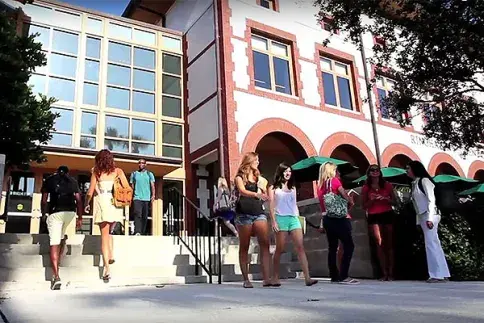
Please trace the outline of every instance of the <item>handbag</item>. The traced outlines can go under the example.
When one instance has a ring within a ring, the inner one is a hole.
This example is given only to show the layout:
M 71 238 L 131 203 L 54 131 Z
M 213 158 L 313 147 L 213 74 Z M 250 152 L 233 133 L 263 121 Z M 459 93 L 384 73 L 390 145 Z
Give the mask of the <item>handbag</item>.
M 338 194 L 332 192 L 331 179 L 326 182 L 326 193 L 323 198 L 327 214 L 325 215 L 331 218 L 346 218 L 348 213 L 348 202 L 342 197 Z
M 221 207 L 219 206 L 216 210 L 215 212 L 217 213 L 221 213 L 226 212 L 233 211 L 234 207 L 232 201 L 232 199 L 230 199 L 230 202 L 227 198 L 227 193 L 223 189 L 222 195 L 225 201 L 226 206 Z
M 122 178 L 117 172 L 116 174 L 116 178 L 114 182 L 113 197 L 113 204 L 117 207 L 121 207 L 130 206 L 133 198 L 133 190 L 127 181 L 124 175 Z

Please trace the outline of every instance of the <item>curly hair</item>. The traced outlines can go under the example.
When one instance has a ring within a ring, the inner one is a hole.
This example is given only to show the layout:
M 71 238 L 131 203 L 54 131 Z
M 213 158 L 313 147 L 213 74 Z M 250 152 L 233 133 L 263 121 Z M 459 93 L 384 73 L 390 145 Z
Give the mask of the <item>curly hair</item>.
M 95 165 L 93 171 L 96 176 L 99 177 L 104 173 L 110 174 L 116 170 L 113 154 L 107 149 L 102 149 L 96 154 L 95 159 Z
M 249 175 L 252 171 L 252 173 L 255 178 L 256 182 L 257 182 L 260 175 L 260 173 L 258 169 L 252 169 L 251 165 L 259 155 L 255 152 L 248 152 L 250 153 L 246 153 L 243 157 L 236 176 L 240 176 L 246 184 L 249 180 Z

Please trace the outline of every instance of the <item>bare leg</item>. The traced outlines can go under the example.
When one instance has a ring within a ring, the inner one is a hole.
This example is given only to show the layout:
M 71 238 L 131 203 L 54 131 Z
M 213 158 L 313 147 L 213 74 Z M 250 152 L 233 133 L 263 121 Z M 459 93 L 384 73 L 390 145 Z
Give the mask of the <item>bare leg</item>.
M 382 225 L 384 239 L 383 246 L 385 251 L 387 268 L 388 272 L 388 280 L 393 280 L 394 278 L 394 261 L 393 238 L 393 226 L 392 224 Z
M 59 267 L 60 249 L 61 251 L 60 245 L 53 245 L 51 246 L 50 247 L 50 257 L 53 275 L 54 278 L 58 278 L 59 276 Z
M 103 277 L 109 276 L 110 272 L 109 260 L 110 258 L 110 224 L 106 222 L 102 222 L 100 225 L 101 235 L 101 248 L 103 260 L 103 264 L 104 268 Z
M 114 263 L 113 248 L 113 237 L 110 233 L 109 238 L 109 258 L 110 264 Z
M 238 237 L 239 234 L 238 233 L 235 227 L 230 221 L 226 220 L 224 220 L 224 223 L 227 228 L 230 229 L 235 236 Z
M 283 253 L 288 233 L 287 231 L 280 231 L 276 233 L 276 249 L 274 253 L 273 260 L 273 271 L 272 284 L 280 284 L 280 275 L 279 277 L 280 262 L 281 254 Z
M 270 242 L 269 239 L 269 227 L 267 221 L 258 220 L 253 223 L 253 228 L 257 237 L 258 242 L 261 255 L 261 260 L 263 280 L 263 286 L 270 285 L 270 265 L 271 257 L 269 249 Z
M 249 288 L 253 288 L 248 277 L 249 264 L 248 255 L 248 250 L 250 245 L 250 241 L 252 229 L 252 225 L 238 225 L 237 227 L 239 234 L 239 263 L 242 274 L 244 281 L 244 287 Z
M 386 265 L 384 249 L 383 250 L 382 238 L 380 230 L 380 226 L 377 224 L 373 224 L 368 226 L 369 231 L 371 235 L 375 242 L 378 260 L 383 276 L 380 280 L 387 280 L 388 278 L 388 273 Z
M 305 252 L 303 238 L 303 234 L 302 229 L 296 229 L 292 231 L 289 233 L 294 244 L 294 247 L 296 252 L 304 274 L 306 285 L 309 286 L 314 285 L 317 281 L 311 279 L 309 272 L 308 263 L 307 257 Z

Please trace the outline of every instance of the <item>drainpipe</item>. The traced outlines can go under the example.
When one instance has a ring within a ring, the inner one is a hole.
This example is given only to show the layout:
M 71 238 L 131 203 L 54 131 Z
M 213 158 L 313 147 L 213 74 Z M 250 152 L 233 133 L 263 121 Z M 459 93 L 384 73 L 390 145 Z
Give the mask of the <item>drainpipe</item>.
M 366 86 L 367 92 L 368 101 L 370 110 L 370 115 L 373 133 L 373 136 L 377 161 L 378 164 L 381 168 L 381 159 L 379 143 L 376 123 L 374 111 L 375 111 L 375 107 L 372 98 L 372 89 L 371 91 L 372 86 L 368 70 L 367 61 L 365 50 L 365 47 L 363 41 L 363 36 L 364 35 L 360 34 L 361 51 L 361 56 L 363 63 L 363 67 Z
M 219 9 L 218 0 L 213 0 L 215 24 L 215 34 L 216 60 L 217 82 L 217 95 L 218 115 L 218 119 L 219 151 L 219 156 L 220 172 L 221 176 L 225 177 L 224 153 L 223 132 L 223 127 L 222 104 L 222 100 L 221 93 L 222 95 L 221 72 L 221 62 L 220 53 L 221 45 L 219 25 Z

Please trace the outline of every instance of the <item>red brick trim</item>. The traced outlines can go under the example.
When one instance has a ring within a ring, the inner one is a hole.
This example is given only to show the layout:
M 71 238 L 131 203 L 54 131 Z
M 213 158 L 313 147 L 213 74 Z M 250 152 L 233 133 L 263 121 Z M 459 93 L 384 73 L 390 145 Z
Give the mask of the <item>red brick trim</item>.
M 301 94 L 303 87 L 300 76 L 301 67 L 299 60 L 300 57 L 299 50 L 297 43 L 297 39 L 295 35 L 279 29 L 248 19 L 246 20 L 245 41 L 247 44 L 246 52 L 248 60 L 248 65 L 247 70 L 250 80 L 249 89 L 249 93 L 270 99 L 300 105 L 305 105 L 304 100 Z M 255 86 L 254 73 L 254 65 L 252 52 L 251 37 L 254 30 L 259 34 L 284 43 L 290 45 L 292 60 L 292 69 L 294 89 L 292 96 L 281 94 L 274 91 L 262 90 Z
M 383 152 L 381 157 L 382 165 L 383 166 L 388 166 L 392 158 L 399 154 L 404 155 L 410 158 L 411 160 L 415 160 L 420 161 L 420 159 L 418 155 L 412 150 L 408 147 L 404 145 L 399 143 L 389 145 Z
M 274 7 L 273 11 L 278 12 L 280 11 L 280 7 L 279 0 L 272 0 L 273 2 Z M 256 0 L 257 5 L 261 6 L 261 2 L 260 0 Z M 272 9 L 268 9 L 264 7 L 263 8 L 267 10 L 271 10 Z
M 268 118 L 258 122 L 254 125 L 251 128 L 247 134 L 242 145 L 242 152 L 243 154 L 248 152 L 255 151 L 260 140 L 269 133 L 276 132 L 282 132 L 291 136 L 299 142 L 299 143 L 304 149 L 308 157 L 317 155 L 317 152 L 308 136 L 299 128 L 292 123 L 284 119 L 276 118 Z
M 326 139 L 323 143 L 321 147 L 319 155 L 327 157 L 330 157 L 334 150 L 338 147 L 342 145 L 350 145 L 360 150 L 361 153 L 363 154 L 370 164 L 376 164 L 377 160 L 376 158 L 368 146 L 360 139 L 354 135 L 350 133 L 344 132 L 339 132 L 333 134 Z
M 429 162 L 428 171 L 430 175 L 435 176 L 436 171 L 439 165 L 443 163 L 446 163 L 450 165 L 458 172 L 459 176 L 464 177 L 465 177 L 465 174 L 459 164 L 449 155 L 445 153 L 436 153 Z
M 197 159 L 219 148 L 219 139 L 217 139 L 213 141 L 198 149 L 191 153 L 190 154 L 190 161 L 196 160 Z
M 353 55 L 331 48 L 324 46 L 321 44 L 316 43 L 315 58 L 315 62 L 317 67 L 316 71 L 318 79 L 318 88 L 321 98 L 321 106 L 323 111 L 347 117 L 368 121 L 362 111 L 362 100 L 360 94 L 359 78 L 360 74 L 356 64 L 355 58 Z M 325 105 L 324 96 L 324 92 L 322 75 L 322 71 L 320 63 L 321 55 L 350 65 L 354 97 L 355 110 L 351 111 L 347 111 L 343 109 L 330 107 Z
M 484 161 L 479 160 L 475 160 L 477 161 L 472 162 L 469 168 L 467 177 L 470 178 L 475 179 L 476 176 L 479 171 L 484 171 Z

